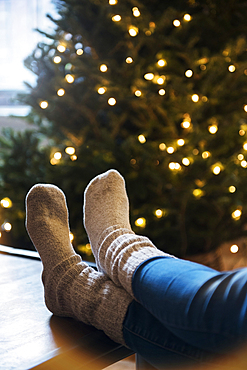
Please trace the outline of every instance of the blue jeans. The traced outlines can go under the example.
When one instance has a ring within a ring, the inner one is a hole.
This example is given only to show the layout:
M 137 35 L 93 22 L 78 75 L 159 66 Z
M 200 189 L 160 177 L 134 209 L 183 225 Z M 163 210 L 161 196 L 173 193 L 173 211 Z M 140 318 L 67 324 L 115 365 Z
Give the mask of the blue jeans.
M 123 331 L 126 344 L 145 359 L 152 365 L 158 369 L 164 369 L 169 366 L 185 364 L 196 364 L 211 361 L 216 355 L 223 354 L 247 341 L 247 268 L 226 272 L 220 272 L 196 263 L 170 257 L 157 257 L 148 260 L 141 264 L 135 271 L 132 282 L 133 291 L 136 299 L 130 305 L 124 323 Z

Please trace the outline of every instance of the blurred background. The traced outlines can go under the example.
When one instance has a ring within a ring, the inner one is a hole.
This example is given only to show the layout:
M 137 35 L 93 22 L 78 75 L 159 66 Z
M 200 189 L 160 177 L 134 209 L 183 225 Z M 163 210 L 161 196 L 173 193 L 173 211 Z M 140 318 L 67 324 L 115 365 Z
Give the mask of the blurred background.
M 82 194 L 88 182 L 96 175 L 111 168 L 118 169 L 125 178 L 130 201 L 130 216 L 134 231 L 148 236 L 161 250 L 223 270 L 246 266 L 247 196 L 246 184 L 247 172 L 247 46 L 246 1 L 176 1 L 68 0 L 0 0 L 0 206 L 1 244 L 33 250 L 25 230 L 25 196 L 31 186 L 38 182 L 53 183 L 65 191 L 70 211 L 71 240 L 76 250 L 87 260 L 94 260 L 82 223 Z

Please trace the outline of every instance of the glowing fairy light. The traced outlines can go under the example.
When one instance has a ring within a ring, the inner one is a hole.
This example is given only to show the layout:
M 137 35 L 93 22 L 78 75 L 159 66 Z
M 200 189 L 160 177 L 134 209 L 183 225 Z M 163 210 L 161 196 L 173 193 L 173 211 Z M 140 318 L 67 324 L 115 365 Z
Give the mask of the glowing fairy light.
M 232 185 L 232 187 L 231 185 L 228 189 L 230 193 L 232 193 L 236 192 L 236 187 Z
M 243 108 L 246 113 L 247 111 L 247 104 L 246 106 L 245 104 Z
M 116 103 L 117 102 L 115 98 L 112 97 L 108 99 L 108 103 L 110 106 L 114 106 Z
M 75 148 L 73 147 L 67 147 L 66 146 L 65 151 L 68 155 L 73 155 L 75 152 Z
M 192 77 L 193 75 L 193 71 L 192 70 L 188 70 L 185 72 L 185 76 L 188 78 Z
M 154 76 L 154 74 L 150 72 L 149 72 L 145 74 L 144 77 L 145 79 L 150 81 L 153 80 Z
M 239 220 L 241 218 L 242 212 L 240 209 L 235 209 L 237 210 L 233 211 L 231 215 L 234 220 Z
M 65 77 L 66 81 L 71 84 L 72 83 L 73 83 L 75 79 L 73 78 L 75 77 L 70 74 L 67 74 Z
M 174 170 L 178 171 L 181 170 L 181 165 L 177 162 L 170 162 L 168 166 L 170 170 Z
M 175 150 L 175 148 L 171 146 L 166 149 L 168 154 L 173 154 Z
M 193 192 L 192 192 L 195 197 L 198 198 L 202 197 L 204 195 L 204 191 L 200 189 L 196 188 L 198 189 L 194 189 Z
M 115 15 L 112 17 L 112 21 L 117 22 L 121 21 L 121 19 L 122 19 L 120 15 Z
M 196 103 L 197 102 L 199 101 L 199 95 L 198 94 L 194 94 L 191 96 L 191 100 Z
M 48 102 L 46 101 L 41 101 L 39 104 L 42 109 L 46 109 L 48 106 Z
M 57 95 L 61 97 L 65 95 L 65 90 L 62 88 L 61 88 L 57 91 Z
M 182 128 L 188 129 L 191 125 L 190 121 L 186 120 L 184 120 L 181 124 Z
M 57 50 L 61 53 L 65 52 L 66 48 L 63 44 L 59 44 L 57 47 Z
M 176 18 L 173 22 L 173 24 L 175 27 L 179 27 L 181 24 L 181 22 L 177 19 Z
M 139 31 L 139 29 L 138 28 L 134 26 L 130 26 L 128 30 L 130 36 L 133 37 L 137 36 L 137 35 Z
M 125 61 L 126 61 L 127 64 L 129 64 L 133 63 L 133 58 L 131 57 L 127 57 Z
M 247 168 L 247 161 L 243 160 L 242 160 L 240 164 L 242 166 L 240 167 Z
M 243 145 L 243 149 L 246 150 L 247 150 L 247 143 L 246 141 Z
M 70 158 L 72 161 L 76 161 L 78 159 L 77 155 L 73 154 L 75 155 L 71 155 Z
M 159 59 L 157 63 L 159 67 L 163 67 L 167 65 L 167 64 L 166 60 L 162 59 L 160 59 L 160 61 Z
M 160 143 L 159 145 L 159 149 L 162 151 L 166 150 L 166 146 L 165 143 Z
M 230 65 L 228 68 L 229 72 L 233 73 L 234 71 L 235 73 L 236 67 L 234 65 Z
M 107 71 L 108 69 L 108 68 L 106 64 L 101 64 L 99 68 L 102 73 L 103 71 L 103 73 Z
M 165 89 L 161 89 L 158 91 L 159 95 L 164 96 L 166 93 Z
M 12 224 L 9 222 L 4 222 L 2 226 L 2 229 L 7 232 L 10 232 L 12 228 Z
M 156 209 L 154 213 L 157 218 L 161 218 L 163 215 L 163 211 L 160 209 Z
M 237 160 L 241 160 L 240 161 L 244 159 L 244 158 L 243 154 L 238 154 L 237 158 L 239 159 Z
M 12 200 L 11 202 L 10 198 L 6 197 L 4 198 L 0 201 L 1 206 L 4 208 L 11 208 L 12 206 Z
M 77 49 L 76 54 L 80 56 L 81 55 L 84 53 L 83 49 Z
M 60 152 L 55 152 L 53 156 L 55 160 L 60 160 L 62 157 L 62 153 Z
M 202 154 L 202 158 L 205 159 L 209 158 L 211 155 L 212 154 L 208 151 L 204 151 Z
M 189 166 L 191 162 L 190 161 L 187 157 L 184 157 L 182 160 L 183 165 L 188 166 Z
M 146 139 L 144 135 L 142 134 L 138 136 L 138 139 L 140 143 L 144 144 L 146 141 Z
M 53 61 L 55 64 L 59 64 L 62 60 L 63 59 L 59 56 L 55 56 L 53 59 Z
M 223 165 L 219 162 L 211 166 L 212 171 L 214 175 L 219 175 L 220 173 L 223 169 Z
M 162 76 L 157 79 L 157 84 L 161 85 L 164 84 L 165 80 L 165 77 L 162 77 Z
M 190 14 L 185 14 L 183 17 L 184 20 L 188 22 L 191 21 L 192 18 Z
M 135 220 L 135 225 L 142 228 L 145 228 L 146 224 L 146 219 L 143 217 L 139 218 Z
M 133 14 L 135 17 L 139 17 L 141 14 L 138 8 L 137 7 L 133 7 L 132 10 Z
M 179 146 L 183 146 L 185 144 L 185 140 L 183 139 L 178 139 L 177 142 L 178 147 Z
M 230 252 L 234 254 L 236 254 L 239 250 L 239 249 L 238 245 L 234 244 L 230 247 Z
M 134 94 L 138 97 L 140 97 L 142 94 L 143 93 L 139 90 L 136 90 Z
M 211 125 L 208 127 L 208 131 L 212 134 L 215 134 L 218 130 L 218 126 L 214 124 L 215 125 Z
M 99 92 L 97 93 L 101 95 L 105 94 L 106 90 L 107 91 L 106 87 L 101 87 L 99 88 L 98 88 L 97 92 Z
M 71 232 L 69 232 L 70 243 L 71 242 L 74 240 L 74 234 Z
M 109 0 L 109 5 L 115 5 L 119 2 L 117 0 Z

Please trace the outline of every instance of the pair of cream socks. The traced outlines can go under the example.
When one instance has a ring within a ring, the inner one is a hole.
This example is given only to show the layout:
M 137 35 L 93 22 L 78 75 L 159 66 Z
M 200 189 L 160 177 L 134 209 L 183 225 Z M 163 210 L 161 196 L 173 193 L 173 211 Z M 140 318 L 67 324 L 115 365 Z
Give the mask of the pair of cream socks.
M 133 298 L 132 285 L 132 277 L 135 270 L 142 262 L 152 257 L 166 255 L 154 246 L 148 238 L 134 234 L 129 223 L 129 204 L 123 177 L 116 170 L 111 170 L 94 178 L 87 187 L 84 194 L 84 223 L 99 272 L 88 266 L 74 250 L 71 244 L 69 236 L 69 219 L 65 196 L 61 190 L 54 185 L 38 184 L 31 188 L 26 197 L 26 227 L 29 235 L 42 260 L 43 266 L 42 280 L 44 285 L 45 301 L 49 310 L 56 315 L 61 316 L 71 317 L 104 331 L 110 338 L 119 343 L 125 344 L 122 331 L 124 321 L 128 307 Z

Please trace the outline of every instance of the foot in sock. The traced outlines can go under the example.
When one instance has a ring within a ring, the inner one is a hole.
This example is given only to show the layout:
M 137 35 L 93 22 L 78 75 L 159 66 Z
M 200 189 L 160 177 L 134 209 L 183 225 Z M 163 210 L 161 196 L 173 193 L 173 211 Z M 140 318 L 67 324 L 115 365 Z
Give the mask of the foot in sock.
M 45 291 L 45 299 L 48 309 L 56 315 L 61 316 L 73 317 L 83 322 L 94 326 L 99 329 L 104 331 L 109 337 L 118 342 L 124 344 L 122 329 L 122 325 L 129 305 L 132 299 L 124 289 L 115 286 L 114 284 L 105 274 L 97 272 L 81 260 L 80 256 L 76 254 L 70 242 L 69 235 L 68 210 L 65 197 L 61 190 L 52 185 L 48 185 L 38 184 L 33 187 L 26 196 L 26 224 L 27 230 L 32 241 L 39 253 L 43 264 L 43 273 L 42 278 Z
M 129 204 L 123 177 L 116 170 L 110 170 L 93 179 L 86 188 L 84 195 L 84 223 L 96 261 L 99 270 L 107 273 L 116 285 L 122 285 L 133 297 L 132 286 L 132 277 L 135 270 L 141 263 L 150 258 L 167 255 L 157 249 L 148 238 L 141 236 L 135 235 L 131 229 L 129 219 Z

